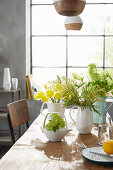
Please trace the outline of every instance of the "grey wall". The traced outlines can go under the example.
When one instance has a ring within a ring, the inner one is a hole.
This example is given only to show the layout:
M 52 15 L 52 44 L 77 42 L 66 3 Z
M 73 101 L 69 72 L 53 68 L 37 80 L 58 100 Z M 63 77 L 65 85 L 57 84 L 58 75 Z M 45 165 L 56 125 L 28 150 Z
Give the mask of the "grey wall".
M 26 18 L 25 8 L 25 4 L 26 6 L 25 0 L 0 0 L 0 88 L 2 88 L 3 80 L 3 70 L 6 66 L 10 68 L 11 77 L 17 77 L 19 80 L 19 86 L 21 89 L 21 98 L 25 98 L 26 96 L 26 83 L 25 79 L 26 75 L 26 41 L 25 43 L 26 37 L 26 30 L 25 25 L 26 21 L 25 16 Z M 41 106 L 40 102 L 34 101 L 36 102 L 31 101 L 28 101 L 28 102 L 30 113 L 31 122 L 35 119 L 39 112 L 40 106 Z M 9 95 L 5 94 L 0 94 L 0 106 L 6 106 L 6 104 L 11 102 L 11 98 Z M 7 127 L 7 123 L 3 123 L 6 121 L 0 119 L 0 128 Z
M 2 87 L 3 77 L 3 71 L 4 67 L 10 67 L 11 77 L 18 77 L 19 79 L 19 86 L 22 90 L 21 91 L 22 98 L 25 97 L 25 84 L 26 68 L 25 49 L 25 0 L 0 0 L 0 87 Z M 5 101 L 0 99 L 0 103 L 5 104 Z

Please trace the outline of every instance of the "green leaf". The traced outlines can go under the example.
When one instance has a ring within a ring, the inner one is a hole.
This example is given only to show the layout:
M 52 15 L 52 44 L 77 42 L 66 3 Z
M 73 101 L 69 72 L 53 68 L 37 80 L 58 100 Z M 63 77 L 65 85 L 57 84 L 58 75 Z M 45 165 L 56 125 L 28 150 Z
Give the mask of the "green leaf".
M 55 125 L 57 126 L 53 126 L 53 131 L 56 132 L 56 130 L 59 130 L 59 125 Z

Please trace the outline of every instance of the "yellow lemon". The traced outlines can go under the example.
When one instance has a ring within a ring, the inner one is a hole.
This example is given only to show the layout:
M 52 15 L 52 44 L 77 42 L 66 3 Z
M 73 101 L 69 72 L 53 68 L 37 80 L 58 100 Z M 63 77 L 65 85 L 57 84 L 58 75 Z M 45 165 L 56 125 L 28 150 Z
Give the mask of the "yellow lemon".
M 113 140 L 108 140 L 103 143 L 103 148 L 104 152 L 106 152 L 108 154 L 113 154 Z

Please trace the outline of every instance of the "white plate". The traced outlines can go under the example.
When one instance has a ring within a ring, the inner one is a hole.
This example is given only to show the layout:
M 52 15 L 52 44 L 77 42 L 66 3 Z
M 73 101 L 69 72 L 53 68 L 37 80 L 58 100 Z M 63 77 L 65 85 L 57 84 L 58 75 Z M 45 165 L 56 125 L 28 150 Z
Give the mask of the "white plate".
M 113 165 L 113 155 L 108 155 L 104 152 L 102 147 L 90 147 L 92 148 L 87 148 L 82 150 L 82 156 L 86 159 L 92 162 L 97 164 L 108 165 Z

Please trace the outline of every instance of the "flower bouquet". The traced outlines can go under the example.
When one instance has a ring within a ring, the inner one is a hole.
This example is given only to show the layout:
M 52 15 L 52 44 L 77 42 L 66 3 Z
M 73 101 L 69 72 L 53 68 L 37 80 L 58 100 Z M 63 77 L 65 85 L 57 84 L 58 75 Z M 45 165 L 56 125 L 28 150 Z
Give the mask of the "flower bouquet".
M 67 78 L 67 82 L 64 86 L 63 95 L 63 99 L 64 105 L 65 107 L 69 106 L 73 106 L 74 105 L 79 107 L 83 110 L 87 108 L 90 108 L 88 109 L 93 110 L 97 112 L 98 114 L 98 110 L 97 110 L 95 105 L 93 104 L 100 99 L 98 99 L 98 94 L 100 93 L 100 89 L 95 85 L 91 87 L 84 81 L 84 77 L 80 76 L 75 73 L 73 73 L 73 78 Z
M 44 114 L 43 113 L 44 104 L 47 103 L 48 111 L 49 113 L 54 112 L 59 112 L 62 118 L 64 117 L 65 108 L 63 104 L 63 87 L 66 82 L 58 76 L 57 75 L 57 79 L 52 81 L 46 82 L 48 83 L 44 85 L 44 90 L 38 91 L 36 95 L 34 95 L 35 100 L 41 100 L 43 102 L 42 105 L 40 112 L 40 113 Z
M 44 102 L 51 101 L 53 103 L 60 103 L 63 97 L 62 93 L 63 89 L 63 85 L 64 81 L 63 83 L 58 75 L 57 78 L 57 79 L 52 81 L 46 82 L 48 83 L 44 85 L 44 90 L 42 91 L 38 91 L 37 94 L 34 95 L 35 100 L 39 99 Z

